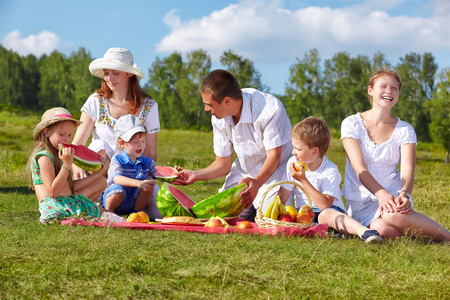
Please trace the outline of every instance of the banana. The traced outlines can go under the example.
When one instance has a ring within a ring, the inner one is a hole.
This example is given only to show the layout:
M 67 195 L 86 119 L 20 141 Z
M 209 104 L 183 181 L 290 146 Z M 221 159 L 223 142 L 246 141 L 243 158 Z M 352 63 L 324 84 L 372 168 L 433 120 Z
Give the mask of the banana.
M 220 220 L 222 223 L 223 227 L 230 227 L 230 226 L 225 219 L 221 218 L 223 217 L 216 216 L 215 218 Z
M 272 211 L 271 212 L 271 217 L 269 218 L 276 220 L 278 220 L 279 212 L 279 207 L 276 203 L 273 207 Z M 276 201 L 275 199 L 274 203 Z
M 285 205 L 282 204 L 280 200 L 279 207 L 280 215 L 287 214 L 287 209 L 286 211 Z
M 275 204 L 275 201 L 273 201 L 267 209 L 264 215 L 264 217 L 271 218 L 271 212 Z

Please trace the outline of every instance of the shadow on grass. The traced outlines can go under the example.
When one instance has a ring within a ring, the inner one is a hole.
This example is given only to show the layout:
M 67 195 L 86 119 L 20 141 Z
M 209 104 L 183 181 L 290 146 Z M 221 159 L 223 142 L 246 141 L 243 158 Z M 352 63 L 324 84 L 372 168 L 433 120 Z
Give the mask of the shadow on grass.
M 35 192 L 27 186 L 24 186 L 20 187 L 0 187 L 0 193 L 12 193 L 29 194 L 34 194 Z

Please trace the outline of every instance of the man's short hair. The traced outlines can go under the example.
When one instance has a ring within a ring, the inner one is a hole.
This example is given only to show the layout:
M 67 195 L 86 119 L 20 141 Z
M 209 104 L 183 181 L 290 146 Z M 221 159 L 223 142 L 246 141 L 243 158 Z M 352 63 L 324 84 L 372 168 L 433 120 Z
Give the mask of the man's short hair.
M 206 93 L 211 93 L 212 99 L 220 104 L 225 97 L 229 97 L 235 99 L 242 99 L 242 93 L 240 85 L 237 79 L 234 74 L 226 70 L 217 69 L 208 74 L 202 82 L 199 87 L 199 91 L 201 94 Z

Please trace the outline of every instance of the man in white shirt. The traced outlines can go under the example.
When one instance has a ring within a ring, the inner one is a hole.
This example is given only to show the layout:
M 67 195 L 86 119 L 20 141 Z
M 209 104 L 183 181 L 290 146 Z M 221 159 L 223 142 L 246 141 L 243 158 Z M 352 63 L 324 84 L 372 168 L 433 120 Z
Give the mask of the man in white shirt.
M 220 191 L 233 187 L 241 183 L 247 183 L 248 187 L 241 195 L 243 206 L 247 208 L 239 217 L 253 221 L 261 201 L 261 197 L 269 185 L 281 180 L 286 164 L 292 153 L 292 146 L 290 132 L 292 127 L 283 105 L 275 96 L 261 92 L 255 89 L 241 89 L 236 77 L 230 72 L 225 70 L 215 70 L 204 79 L 199 88 L 206 110 L 211 112 L 214 138 L 215 161 L 209 166 L 200 170 L 182 170 L 174 183 L 188 185 L 200 180 L 209 180 L 226 176 L 226 180 Z M 237 154 L 237 158 L 233 163 L 233 151 Z

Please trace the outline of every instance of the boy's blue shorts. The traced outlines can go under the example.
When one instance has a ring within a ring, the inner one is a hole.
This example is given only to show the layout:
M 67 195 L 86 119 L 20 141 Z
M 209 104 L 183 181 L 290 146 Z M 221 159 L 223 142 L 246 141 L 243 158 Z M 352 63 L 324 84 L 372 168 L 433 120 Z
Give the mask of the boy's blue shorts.
M 323 210 L 319 211 L 314 211 L 313 223 L 317 223 L 318 225 L 318 217 L 319 215 Z M 333 204 L 330 208 L 342 213 L 346 214 L 346 211 L 339 207 L 334 205 Z
M 106 198 L 107 198 L 117 193 L 123 193 L 123 199 L 120 205 L 113 211 L 119 215 L 127 215 L 131 213 L 136 212 L 134 208 L 137 196 L 139 195 L 140 189 L 136 187 L 125 187 L 117 184 L 113 184 L 107 188 L 102 195 L 102 199 L 103 205 L 106 209 Z

